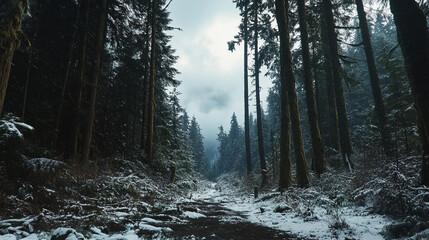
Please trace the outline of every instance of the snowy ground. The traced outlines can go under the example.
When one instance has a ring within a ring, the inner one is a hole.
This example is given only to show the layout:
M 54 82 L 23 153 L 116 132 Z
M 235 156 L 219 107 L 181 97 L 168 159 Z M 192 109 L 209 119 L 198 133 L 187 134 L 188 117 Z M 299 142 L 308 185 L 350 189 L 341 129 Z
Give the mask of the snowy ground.
M 65 240 L 82 239 L 109 240 L 148 239 L 318 239 L 384 239 L 387 225 L 396 225 L 396 229 L 405 230 L 400 237 L 387 237 L 407 239 L 428 239 L 429 233 L 426 223 L 418 218 L 393 219 L 373 213 L 379 211 L 377 202 L 389 200 L 384 206 L 394 208 L 397 194 L 393 190 L 402 186 L 402 200 L 406 196 L 413 201 L 403 201 L 400 206 L 420 206 L 424 209 L 415 213 L 425 212 L 429 189 L 405 184 L 413 173 L 402 175 L 388 174 L 388 178 L 377 178 L 365 179 L 357 173 L 353 174 L 332 171 L 312 180 L 311 187 L 305 189 L 293 187 L 281 194 L 273 187 L 268 187 L 255 199 L 252 193 L 256 180 L 232 174 L 219 178 L 218 183 L 184 178 L 173 184 L 167 183 L 163 174 L 156 178 L 143 167 L 139 167 L 128 161 L 121 161 L 114 175 L 103 174 L 94 179 L 76 180 L 68 183 L 68 187 L 56 188 L 40 187 L 37 191 L 23 184 L 21 189 L 26 194 L 6 196 L 5 202 L 13 202 L 24 209 L 33 205 L 42 193 L 45 197 L 41 200 L 51 200 L 51 205 L 43 205 L 42 212 L 35 214 L 28 214 L 17 207 L 15 211 L 23 217 L 0 217 L 0 240 L 29 239 Z M 138 167 L 140 174 L 131 173 L 130 170 Z M 409 207 L 411 213 L 419 208 Z M 364 184 L 356 183 L 356 179 L 362 180 Z M 69 173 L 67 179 L 72 178 L 73 174 Z M 416 230 L 410 231 L 415 226 Z
M 132 209 L 120 208 L 110 209 L 110 213 L 111 217 L 120 220 L 124 225 L 122 230 L 116 233 L 107 233 L 101 229 L 104 227 L 89 226 L 75 227 L 61 227 L 49 231 L 35 233 L 31 223 L 37 218 L 10 219 L 0 221 L 0 229 L 4 234 L 0 236 L 0 240 L 7 240 L 24 239 L 28 240 L 39 239 L 65 240 L 84 239 L 126 240 L 141 239 L 306 239 L 304 238 L 298 238 L 286 231 L 276 230 L 269 227 L 265 227 L 247 220 L 247 217 L 242 212 L 228 209 L 222 206 L 228 202 L 227 196 L 215 189 L 215 184 L 203 182 L 204 188 L 194 192 L 192 197 L 181 198 L 167 205 L 162 209 L 153 209 L 146 214 L 141 215 L 141 218 L 137 219 L 132 214 Z
M 125 207 L 108 209 L 109 215 L 113 218 L 124 224 L 123 229 L 117 233 L 109 234 L 103 232 L 100 227 L 90 226 L 81 228 L 61 227 L 48 232 L 33 233 L 32 222 L 37 218 L 10 219 L 0 221 L 0 227 L 4 235 L 0 236 L 0 240 L 6 240 L 23 239 L 27 240 L 40 239 L 63 239 L 67 240 L 82 239 L 131 240 L 136 239 L 226 239 L 242 225 L 244 229 L 242 233 L 235 232 L 234 234 L 250 234 L 246 239 L 261 239 L 245 229 L 254 229 L 258 226 L 266 226 L 259 231 L 266 231 L 274 236 L 281 234 L 286 238 L 302 239 L 384 239 L 380 233 L 385 225 L 390 222 L 387 218 L 377 215 L 369 214 L 363 207 L 349 206 L 339 206 L 332 208 L 335 204 L 329 199 L 311 189 L 292 189 L 282 195 L 274 191 L 262 194 L 256 199 L 251 195 L 232 191 L 221 191 L 220 185 L 214 183 L 202 182 L 198 191 L 193 192 L 191 196 L 179 198 L 160 210 L 153 210 L 135 220 L 134 209 Z M 316 204 L 312 204 L 302 196 L 308 196 Z
M 362 207 L 351 206 L 337 207 L 335 210 L 329 207 L 331 200 L 327 199 L 313 199 L 315 202 L 322 201 L 326 203 L 319 206 L 310 206 L 308 202 L 304 204 L 297 203 L 298 208 L 286 205 L 286 198 L 295 191 L 307 192 L 307 194 L 312 194 L 310 189 L 296 189 L 282 195 L 275 191 L 263 194 L 256 199 L 251 195 L 244 195 L 237 197 L 232 192 L 224 193 L 218 191 L 219 187 L 212 183 L 212 186 L 204 191 L 199 193 L 194 197 L 209 202 L 216 202 L 227 208 L 245 215 L 247 221 L 291 233 L 303 238 L 316 239 L 356 239 L 384 239 L 381 233 L 383 227 L 391 222 L 388 218 L 378 215 L 370 214 Z M 344 226 L 336 226 L 335 223 L 344 223 Z M 304 202 L 308 200 L 301 199 Z

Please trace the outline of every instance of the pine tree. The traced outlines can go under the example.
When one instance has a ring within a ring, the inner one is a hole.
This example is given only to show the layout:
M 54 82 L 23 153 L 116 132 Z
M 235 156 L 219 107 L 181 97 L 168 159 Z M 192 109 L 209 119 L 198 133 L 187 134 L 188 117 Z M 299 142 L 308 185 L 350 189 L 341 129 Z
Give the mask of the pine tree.
M 155 78 L 156 70 L 156 61 L 155 57 L 156 53 L 156 10 L 157 10 L 156 5 L 156 0 L 151 1 L 152 6 L 151 35 L 151 45 L 150 58 L 149 81 L 148 96 L 147 117 L 148 121 L 147 122 L 147 137 L 146 146 L 145 150 L 147 155 L 147 163 L 151 164 L 153 160 L 153 154 L 154 128 L 155 106 L 156 103 L 155 98 L 155 84 L 156 76 Z
M 387 116 L 383 98 L 381 89 L 380 84 L 379 76 L 375 62 L 373 49 L 371 41 L 370 33 L 362 0 L 356 0 L 356 3 L 359 20 L 359 24 L 362 36 L 363 42 L 370 78 L 372 92 L 375 105 L 375 109 L 378 119 L 378 124 L 380 131 L 381 135 L 381 139 L 382 145 L 386 154 L 390 156 L 393 154 L 392 149 L 392 143 L 390 137 L 390 132 L 389 127 L 387 121 Z
M 340 148 L 339 141 L 339 136 L 338 117 L 336 100 L 335 93 L 334 82 L 333 78 L 331 58 L 332 58 L 331 53 L 329 47 L 329 43 L 327 33 L 326 20 L 322 18 L 322 28 L 321 33 L 322 45 L 324 56 L 324 63 L 325 79 L 327 100 L 328 104 L 329 126 L 329 135 L 330 137 L 329 142 L 329 146 L 335 151 L 339 152 Z
M 326 33 L 328 42 L 330 57 L 331 68 L 334 82 L 335 95 L 337 111 L 338 115 L 338 125 L 340 141 L 340 146 L 344 164 L 346 168 L 351 171 L 354 167 L 350 157 L 353 152 L 353 150 L 350 137 L 349 126 L 345 102 L 344 99 L 344 93 L 342 81 L 342 69 L 338 54 L 337 35 L 335 31 L 335 25 L 331 0 L 323 0 L 323 15 L 325 20 L 326 28 Z
M 55 148 L 57 145 L 60 132 L 61 120 L 62 122 L 64 104 L 68 81 L 70 74 L 72 62 L 73 44 L 74 46 L 76 36 L 78 31 L 78 27 L 80 19 L 80 12 L 82 5 L 82 0 L 79 0 L 76 13 L 75 22 L 72 28 L 67 49 L 66 58 L 65 56 L 64 73 L 60 96 L 58 103 L 57 115 L 56 116 L 55 123 L 54 144 Z
M 192 152 L 194 157 L 195 163 L 194 167 L 195 171 L 203 175 L 203 176 L 207 176 L 208 175 L 209 165 L 204 151 L 203 138 L 199 124 L 197 122 L 195 117 L 193 117 L 190 124 L 189 131 L 189 135 L 190 143 L 192 147 Z
M 73 160 L 77 160 L 78 158 L 79 150 L 81 121 L 82 103 L 83 94 L 85 82 L 85 72 L 87 60 L 87 46 L 89 27 L 89 17 L 91 4 L 90 0 L 82 2 L 82 21 L 79 57 L 78 58 L 78 74 L 75 81 L 73 85 L 73 98 L 74 102 L 73 111 L 72 122 L 70 130 L 70 135 L 68 141 L 68 146 L 66 150 L 66 158 Z
M 89 110 L 86 122 L 85 130 L 83 135 L 82 152 L 82 157 L 81 161 L 85 164 L 87 164 L 89 157 L 93 132 L 94 123 L 96 106 L 97 92 L 100 74 L 100 67 L 102 55 L 104 51 L 105 31 L 106 20 L 107 10 L 107 0 L 102 0 L 101 4 L 101 9 L 99 19 L 99 23 L 97 37 L 97 42 L 95 54 L 96 54 L 94 67 L 91 78 L 92 78 L 90 94 Z
M 291 186 L 292 184 L 291 150 L 290 149 L 290 109 L 289 111 L 287 84 L 286 74 L 288 66 L 286 64 L 285 54 L 280 54 L 280 65 L 281 69 L 280 74 L 280 85 L 281 89 L 280 93 L 281 99 L 281 114 L 280 121 L 281 125 L 280 132 L 280 152 L 279 175 L 279 188 L 282 190 Z M 284 0 L 275 0 L 277 24 L 278 23 L 280 33 L 282 36 L 287 36 L 288 32 L 287 32 L 286 9 Z M 286 39 L 283 37 L 280 40 L 280 52 L 283 53 L 287 47 Z
M 287 0 L 283 0 L 283 3 L 278 3 L 280 9 L 285 9 L 282 11 L 278 11 L 279 15 L 278 20 L 279 23 L 280 39 L 283 43 L 281 54 L 282 54 L 281 61 L 284 61 L 285 69 L 286 87 L 288 96 L 288 101 L 290 109 L 290 117 L 291 121 L 293 142 L 295 155 L 296 169 L 296 175 L 298 186 L 305 187 L 309 185 L 308 174 L 308 169 L 305 156 L 300 122 L 298 102 L 295 86 L 295 77 L 293 68 L 292 55 L 290 47 L 289 25 L 288 12 L 288 4 Z
M 260 88 L 259 79 L 260 69 L 259 48 L 258 44 L 259 36 L 258 22 L 259 14 L 259 0 L 254 0 L 254 27 L 253 25 L 254 31 L 254 65 L 255 63 L 254 69 L 255 85 L 256 103 L 257 121 L 258 137 L 259 155 L 261 168 L 262 180 L 261 184 L 263 188 L 267 182 L 267 172 L 265 156 L 264 147 L 264 142 L 262 124 L 262 114 L 260 94 Z
M 243 28 L 244 34 L 244 91 L 245 115 L 244 113 L 245 121 L 245 138 L 246 156 L 247 172 L 249 175 L 252 171 L 251 151 L 250 146 L 250 135 L 249 110 L 249 106 L 248 73 L 248 30 L 248 0 L 245 0 L 244 3 L 245 4 L 244 11 L 244 24 Z
M 414 0 L 390 0 L 391 11 L 394 16 L 394 19 L 397 30 L 398 43 L 400 45 L 405 62 L 405 66 L 415 100 L 415 105 L 418 115 L 418 126 L 423 153 L 422 158 L 421 172 L 422 184 L 429 186 L 429 93 L 429 86 L 428 82 L 429 76 L 429 33 L 427 27 L 426 17 L 418 5 Z
M 304 75 L 305 90 L 306 94 L 307 110 L 309 118 L 310 129 L 311 135 L 313 154 L 314 170 L 319 175 L 323 173 L 327 170 L 323 147 L 322 140 L 319 128 L 318 120 L 318 116 L 314 92 L 312 72 L 309 44 L 306 15 L 305 4 L 305 0 L 298 0 L 298 7 L 299 19 L 301 38 L 301 50 L 303 59 Z
M 240 10 L 243 17 L 242 21 L 240 25 L 240 31 L 236 37 L 235 35 L 235 41 L 228 42 L 228 46 L 230 51 L 235 51 L 235 44 L 243 41 L 244 53 L 244 107 L 245 129 L 245 138 L 246 156 L 247 172 L 249 175 L 252 171 L 252 157 L 250 146 L 249 107 L 249 87 L 248 78 L 249 80 L 248 71 L 249 71 L 248 60 L 249 33 L 251 31 L 248 26 L 249 24 L 249 14 L 252 6 L 249 7 L 249 0 L 232 0 L 236 3 L 236 7 Z

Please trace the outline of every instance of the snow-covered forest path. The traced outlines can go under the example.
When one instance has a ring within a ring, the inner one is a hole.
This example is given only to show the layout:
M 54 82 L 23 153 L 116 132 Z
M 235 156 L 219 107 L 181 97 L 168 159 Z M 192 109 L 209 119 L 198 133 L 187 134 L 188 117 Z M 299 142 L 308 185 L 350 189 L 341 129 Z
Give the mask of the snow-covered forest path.
M 209 194 L 203 197 L 197 197 L 195 200 L 178 204 L 178 208 L 182 210 L 184 215 L 188 217 L 190 221 L 185 224 L 173 224 L 168 226 L 173 230 L 169 236 L 180 239 L 184 238 L 209 239 L 299 239 L 286 232 L 267 227 L 253 223 L 247 220 L 246 212 L 239 212 L 228 209 L 224 205 L 229 205 L 228 195 L 223 195 L 219 194 Z
M 151 204 L 145 202 L 140 199 L 135 202 L 127 201 L 125 205 L 117 206 L 97 205 L 93 206 L 84 202 L 75 204 L 83 207 L 78 213 L 56 214 L 47 210 L 37 216 L 30 216 L 20 219 L 0 219 L 0 240 L 30 240 L 45 239 L 56 240 L 60 239 L 101 240 L 180 239 L 365 239 L 384 239 L 380 233 L 385 225 L 390 222 L 386 217 L 369 213 L 365 208 L 347 204 L 337 204 L 324 194 L 312 188 L 305 189 L 291 188 L 282 194 L 275 190 L 266 189 L 256 198 L 242 186 L 236 183 L 234 178 L 226 178 L 214 183 L 203 180 L 197 181 L 191 191 L 178 193 L 171 199 L 167 193 L 159 195 Z M 333 197 L 338 200 L 342 195 L 337 193 Z M 89 212 L 82 210 L 89 208 Z
M 174 230 L 172 236 L 177 236 L 190 230 L 198 240 L 204 237 L 208 239 L 384 239 L 381 234 L 383 227 L 390 221 L 382 216 L 370 213 L 362 207 L 344 205 L 335 207 L 327 197 L 311 189 L 293 189 L 282 194 L 275 190 L 271 191 L 267 190 L 260 194 L 258 198 L 254 198 L 253 194 L 248 193 L 232 188 L 233 183 L 224 183 L 216 184 L 212 183 L 196 193 L 190 200 L 182 199 L 178 206 L 184 214 L 195 218 L 185 225 L 175 225 L 169 226 Z

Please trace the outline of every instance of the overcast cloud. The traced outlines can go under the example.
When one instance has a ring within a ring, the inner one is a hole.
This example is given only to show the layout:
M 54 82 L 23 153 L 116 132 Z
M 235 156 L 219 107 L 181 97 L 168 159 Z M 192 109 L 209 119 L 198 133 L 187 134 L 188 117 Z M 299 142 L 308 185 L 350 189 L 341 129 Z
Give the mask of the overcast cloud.
M 179 58 L 176 68 L 182 73 L 177 78 L 183 82 L 179 88 L 181 105 L 185 107 L 190 117 L 195 116 L 201 127 L 205 140 L 211 142 L 216 140 L 219 126 L 223 125 L 225 129 L 229 129 L 230 116 L 235 112 L 239 122 L 242 126 L 244 121 L 243 98 L 243 51 L 240 45 L 234 53 L 227 51 L 227 41 L 231 41 L 238 31 L 240 20 L 239 12 L 231 0 L 173 0 L 169 8 L 173 22 L 172 26 L 180 28 L 184 31 L 173 31 L 172 45 L 177 51 Z M 267 89 L 271 84 L 270 80 L 262 78 L 261 83 L 263 92 L 261 97 L 265 102 Z M 249 104 L 253 106 L 254 102 Z

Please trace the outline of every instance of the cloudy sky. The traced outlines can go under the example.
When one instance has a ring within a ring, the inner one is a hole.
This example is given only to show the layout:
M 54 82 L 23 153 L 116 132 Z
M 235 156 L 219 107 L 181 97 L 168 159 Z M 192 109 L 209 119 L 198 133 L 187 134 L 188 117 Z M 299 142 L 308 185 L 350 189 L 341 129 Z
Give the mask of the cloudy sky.
M 227 41 L 231 41 L 238 31 L 240 20 L 239 12 L 231 0 L 173 0 L 169 8 L 170 16 L 173 21 L 172 26 L 180 28 L 184 31 L 173 31 L 172 45 L 177 50 L 177 54 L 180 58 L 176 67 L 181 73 L 177 78 L 183 82 L 179 88 L 181 93 L 180 100 L 190 116 L 195 116 L 201 127 L 205 140 L 211 142 L 216 140 L 218 128 L 222 124 L 228 130 L 231 116 L 235 112 L 240 124 L 244 126 L 243 107 L 243 50 L 241 45 L 232 53 L 227 50 Z M 262 92 L 261 100 L 265 101 L 268 89 L 271 84 L 269 79 L 261 78 Z M 253 106 L 255 97 L 251 96 L 251 106 Z M 251 91 L 255 88 L 251 87 Z

